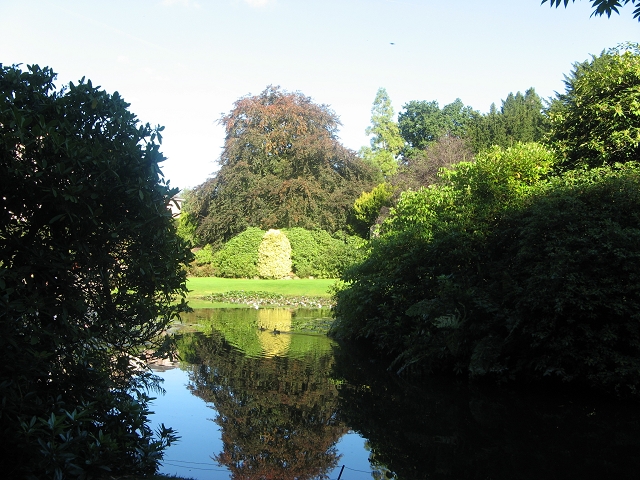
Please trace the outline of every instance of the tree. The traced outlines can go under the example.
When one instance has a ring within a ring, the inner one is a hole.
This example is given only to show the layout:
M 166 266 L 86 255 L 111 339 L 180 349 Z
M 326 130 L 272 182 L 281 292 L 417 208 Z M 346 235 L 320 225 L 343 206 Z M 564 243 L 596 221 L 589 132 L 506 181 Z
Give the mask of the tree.
M 163 426 L 155 439 L 148 423 L 148 388 L 158 388 L 144 361 L 162 345 L 161 334 L 186 306 L 184 300 L 174 304 L 175 297 L 186 295 L 184 266 L 191 258 L 185 243 L 177 237 L 175 225 L 167 207 L 176 190 L 165 184 L 158 164 L 164 159 L 159 150 L 160 129 L 140 124 L 118 93 L 109 94 L 85 80 L 56 91 L 52 69 L 29 66 L 26 72 L 16 66 L 0 68 L 0 347 L 6 358 L 0 367 L 0 432 L 3 456 L 12 460 L 4 474 L 12 478 L 50 478 L 98 476 L 109 468 L 112 474 L 154 473 L 165 446 L 176 436 Z
M 591 0 L 593 9 L 592 16 L 601 16 L 605 13 L 609 18 L 612 12 L 619 13 L 619 8 L 630 3 L 636 7 L 633 13 L 633 17 L 640 19 L 640 3 L 635 0 Z M 550 7 L 559 7 L 562 2 L 566 8 L 570 0 L 542 0 L 541 5 L 549 1 Z
M 177 229 L 177 234 L 190 246 L 195 246 L 200 243 L 196 235 L 196 231 L 198 226 L 196 217 L 191 210 L 193 203 L 191 200 L 192 194 L 191 190 L 187 189 L 181 192 L 180 195 L 183 200 L 179 214 L 176 219 Z
M 391 181 L 397 190 L 404 191 L 410 189 L 417 190 L 422 187 L 427 187 L 439 182 L 439 173 L 442 168 L 450 167 L 457 163 L 473 161 L 474 154 L 467 140 L 455 137 L 445 136 L 428 146 L 426 150 L 418 150 L 411 157 L 405 158 L 396 176 Z
M 389 96 L 384 88 L 379 88 L 376 95 L 371 112 L 372 113 L 371 124 L 366 130 L 367 135 L 374 135 L 370 142 L 371 147 L 363 147 L 360 151 L 360 156 L 373 165 L 381 172 L 383 177 L 387 178 L 393 175 L 397 171 L 398 161 L 398 157 L 404 146 L 404 141 L 399 131 L 397 123 L 393 120 L 394 112 Z
M 440 109 L 437 101 L 411 101 L 403 107 L 404 111 L 399 114 L 398 122 L 401 135 L 408 145 L 406 156 L 410 156 L 413 151 L 426 149 L 429 145 L 446 135 L 461 138 L 465 137 L 470 123 L 476 114 L 471 107 L 465 106 L 460 99 L 456 100 Z
M 566 89 L 564 94 L 558 94 L 548 109 L 551 127 L 548 141 L 557 149 L 561 156 L 560 168 L 565 169 L 611 165 L 639 159 L 640 153 L 640 48 L 637 44 L 630 44 L 602 52 L 600 56 L 593 56 L 591 60 L 575 64 L 572 72 L 565 80 Z
M 371 234 L 371 229 L 374 225 L 383 207 L 390 207 L 394 192 L 393 187 L 388 183 L 381 183 L 369 192 L 363 192 L 354 203 L 354 215 L 355 219 L 353 227 L 356 232 L 364 238 L 368 239 Z
M 506 136 L 511 145 L 503 145 L 506 147 L 519 142 L 536 142 L 541 140 L 544 132 L 545 117 L 542 112 L 543 108 L 542 101 L 533 88 L 528 88 L 523 96 L 519 91 L 514 96 L 511 92 L 503 102 L 501 110 L 503 117 Z
M 468 137 L 476 152 L 496 145 L 507 148 L 518 142 L 537 142 L 541 141 L 547 128 L 547 120 L 544 114 L 542 101 L 533 88 L 529 88 L 524 95 L 520 92 L 510 93 L 502 103 L 500 111 L 492 104 L 489 112 L 485 115 L 477 115 L 471 123 L 468 132 Z
M 290 93 L 269 85 L 260 95 L 243 97 L 237 101 L 229 114 L 223 116 L 220 121 L 226 129 L 225 145 L 220 160 L 221 167 L 216 176 L 195 189 L 193 210 L 199 221 L 197 233 L 202 241 L 217 246 L 250 226 L 264 229 L 289 227 L 320 228 L 334 232 L 344 227 L 350 209 L 360 192 L 372 186 L 375 172 L 353 152 L 342 146 L 338 140 L 337 134 L 340 124 L 337 116 L 327 105 L 318 105 L 299 92 Z

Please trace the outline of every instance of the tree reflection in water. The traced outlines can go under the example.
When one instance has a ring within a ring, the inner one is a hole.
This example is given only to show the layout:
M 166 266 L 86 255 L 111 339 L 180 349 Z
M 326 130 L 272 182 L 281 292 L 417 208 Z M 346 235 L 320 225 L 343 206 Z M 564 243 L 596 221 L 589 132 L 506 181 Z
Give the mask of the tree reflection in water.
M 347 430 L 337 418 L 338 391 L 329 376 L 332 366 L 332 352 L 328 349 L 319 353 L 317 349 L 309 349 L 307 357 L 249 356 L 224 340 L 221 334 L 214 331 L 210 336 L 192 334 L 184 336 L 179 342 L 180 348 L 202 364 L 191 368 L 189 388 L 193 394 L 213 404 L 217 412 L 215 422 L 221 427 L 224 449 L 213 458 L 232 472 L 233 478 L 254 479 L 307 479 L 327 477 L 327 473 L 336 467 L 340 457 L 334 445 Z
M 590 392 L 571 396 L 554 391 L 469 388 L 466 382 L 446 378 L 407 382 L 384 370 L 386 363 L 373 361 L 370 354 L 351 345 L 343 349 L 325 337 L 287 333 L 287 325 L 297 323 L 288 310 L 259 315 L 258 311 L 212 313 L 199 324 L 209 326 L 210 335 L 187 334 L 178 341 L 181 357 L 194 365 L 188 366 L 191 392 L 215 406 L 224 446 L 213 458 L 230 470 L 236 479 L 299 479 L 324 478 L 340 463 L 350 466 L 349 452 L 342 460 L 335 444 L 350 429 L 365 437 L 373 478 L 461 480 L 468 479 L 536 479 L 635 478 L 640 470 L 640 418 L 636 404 L 594 398 Z M 278 335 L 272 333 L 273 327 L 283 332 Z M 277 343 L 276 337 L 288 337 Z
M 389 477 L 414 480 L 425 479 L 457 480 L 470 479 L 532 479 L 636 478 L 640 468 L 640 417 L 636 404 L 628 404 L 612 399 L 594 398 L 590 392 L 569 395 L 555 391 L 542 391 L 532 388 L 526 391 L 491 388 L 470 388 L 466 382 L 456 382 L 449 378 L 407 382 L 386 371 L 352 346 L 347 349 L 337 349 L 333 374 L 341 382 L 339 407 L 340 417 L 349 427 L 367 438 L 372 468 Z

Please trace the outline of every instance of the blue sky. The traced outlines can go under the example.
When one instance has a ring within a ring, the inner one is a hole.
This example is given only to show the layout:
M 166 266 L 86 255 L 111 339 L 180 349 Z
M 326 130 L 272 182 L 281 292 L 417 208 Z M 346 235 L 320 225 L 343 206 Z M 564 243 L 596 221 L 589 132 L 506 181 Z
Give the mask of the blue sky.
M 556 10 L 537 0 L 43 0 L 0 0 L 0 62 L 8 66 L 15 63 L 47 65 L 59 74 L 59 85 L 86 77 L 109 92 L 118 91 L 142 121 L 166 126 L 162 151 L 168 158 L 162 169 L 173 187 L 195 187 L 215 171 L 225 132 L 216 122 L 240 96 L 260 93 L 270 83 L 312 97 L 317 103 L 328 104 L 342 118 L 341 141 L 354 151 L 369 142 L 364 132 L 369 123 L 371 106 L 378 87 L 386 87 L 397 113 L 410 100 L 437 100 L 442 106 L 457 99 L 485 113 L 493 101 L 498 105 L 510 93 L 533 87 L 545 99 L 564 89 L 562 76 L 570 71 L 572 64 L 625 41 L 640 41 L 640 24 L 632 18 L 631 7 L 622 8 L 620 16 L 591 18 L 590 1 L 582 0 Z

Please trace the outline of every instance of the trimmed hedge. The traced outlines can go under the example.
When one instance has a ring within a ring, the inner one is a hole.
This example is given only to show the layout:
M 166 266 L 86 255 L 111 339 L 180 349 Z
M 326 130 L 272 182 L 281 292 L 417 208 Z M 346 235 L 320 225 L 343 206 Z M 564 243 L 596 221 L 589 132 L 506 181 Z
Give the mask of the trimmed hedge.
M 299 278 L 337 278 L 350 266 L 364 259 L 368 242 L 357 236 L 352 236 L 339 232 L 332 236 L 324 230 L 308 230 L 298 227 L 281 230 L 289 241 L 291 249 L 291 265 L 285 276 L 292 272 Z M 189 266 L 189 274 L 195 276 L 215 276 L 231 278 L 253 278 L 259 276 L 266 278 L 275 278 L 258 272 L 259 250 L 265 232 L 258 228 L 250 227 L 229 241 L 216 253 L 210 244 L 196 252 L 196 260 Z
M 243 232 L 229 240 L 222 248 L 213 255 L 212 264 L 216 276 L 231 278 L 251 278 L 259 276 L 257 267 L 258 259 L 258 249 L 265 233 L 265 231 L 255 227 L 249 227 Z
M 257 267 L 258 273 L 261 278 L 277 279 L 284 278 L 290 275 L 292 266 L 291 257 L 291 246 L 289 241 L 285 234 L 279 230 L 271 229 L 264 234 L 258 250 L 258 260 Z

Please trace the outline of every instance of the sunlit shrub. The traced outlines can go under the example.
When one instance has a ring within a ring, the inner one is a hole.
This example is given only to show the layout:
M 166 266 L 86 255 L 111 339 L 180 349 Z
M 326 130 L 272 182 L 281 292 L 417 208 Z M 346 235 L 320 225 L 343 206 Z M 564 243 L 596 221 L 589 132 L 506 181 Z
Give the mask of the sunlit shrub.
M 257 265 L 258 275 L 263 278 L 276 279 L 287 277 L 291 272 L 291 246 L 289 241 L 285 234 L 279 230 L 271 229 L 265 233 L 259 246 L 258 251 L 258 260 Z

